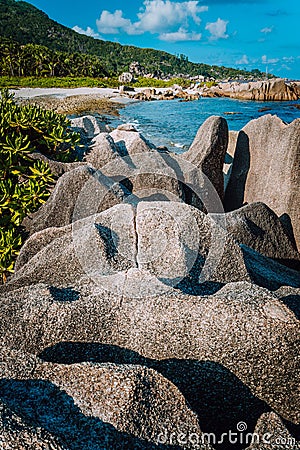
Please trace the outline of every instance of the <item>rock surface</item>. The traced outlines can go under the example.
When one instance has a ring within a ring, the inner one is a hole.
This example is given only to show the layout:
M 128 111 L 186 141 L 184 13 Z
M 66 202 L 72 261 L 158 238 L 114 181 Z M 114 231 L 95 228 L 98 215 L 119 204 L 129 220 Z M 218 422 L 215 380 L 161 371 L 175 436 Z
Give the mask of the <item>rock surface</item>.
M 297 442 L 296 438 L 290 433 L 278 415 L 273 412 L 271 413 L 266 413 L 261 416 L 258 421 L 254 431 L 255 435 L 253 438 L 254 442 L 245 450 L 287 450 L 285 449 L 294 450 L 300 450 L 300 442 Z
M 148 152 L 155 147 L 150 143 L 139 133 L 135 130 L 131 130 L 125 129 L 121 126 L 115 130 L 110 133 L 111 138 L 112 138 L 119 149 L 123 149 L 118 151 L 125 156 L 128 155 L 132 155 L 145 152 Z
M 277 289 L 282 285 L 300 286 L 300 274 L 277 263 L 244 246 L 240 247 L 229 234 L 216 222 L 197 209 L 183 203 L 175 202 L 142 202 L 135 206 L 127 204 L 117 205 L 96 215 L 90 205 L 82 201 L 72 214 L 80 219 L 64 227 L 47 229 L 34 234 L 25 244 L 17 261 L 16 272 L 7 285 L 7 289 L 11 286 L 20 286 L 34 282 L 44 282 L 60 286 L 86 274 L 92 277 L 106 277 L 111 274 L 117 277 L 112 283 L 119 283 L 124 276 L 121 272 L 136 267 L 147 271 L 163 282 L 167 289 L 171 286 L 177 286 L 181 289 L 194 293 L 201 291 L 201 282 L 208 281 L 219 283 L 226 283 L 234 281 L 252 281 L 271 290 Z M 244 239 L 251 244 L 253 235 Z
M 291 216 L 295 233 L 295 205 L 292 193 L 299 181 L 291 166 L 298 161 L 298 130 L 295 124 L 286 126 L 268 117 L 253 123 L 260 126 L 255 135 L 252 121 L 240 133 L 231 133 L 227 150 L 228 131 L 225 119 L 213 117 L 202 126 L 184 159 L 151 145 L 130 125 L 122 126 L 110 134 L 102 132 L 93 137 L 82 167 L 66 165 L 50 198 L 40 210 L 24 222 L 31 234 L 21 249 L 14 274 L 0 290 L 0 447 L 22 449 L 37 448 L 63 450 L 182 448 L 228 450 L 228 442 L 218 443 L 218 438 L 242 425 L 259 436 L 271 430 L 273 441 L 265 446 L 250 445 L 249 449 L 276 450 L 276 437 L 292 438 L 300 422 L 298 384 L 300 273 L 296 270 L 299 258 L 287 215 Z M 231 164 L 234 159 L 226 195 L 232 192 L 231 200 L 241 208 L 224 214 L 222 203 L 216 192 L 223 197 L 223 164 Z M 281 212 L 269 209 L 277 197 L 275 175 L 282 185 Z M 242 206 L 245 197 L 255 193 L 255 183 L 266 199 Z M 249 444 L 244 441 L 231 448 L 242 450 Z M 259 146 L 264 149 L 264 158 L 259 165 Z M 298 443 L 289 441 L 291 450 L 299 448 Z
M 43 361 L 31 355 L 9 350 L 1 354 L 2 364 L 5 365 L 0 383 L 0 397 L 12 410 L 16 410 L 27 421 L 27 434 L 35 434 L 29 429 L 33 426 L 40 428 L 40 438 L 46 436 L 51 443 L 47 435 L 55 434 L 59 441 L 67 443 L 67 447 L 57 445 L 54 439 L 55 448 L 100 448 L 126 448 L 132 448 L 154 448 L 156 443 L 161 449 L 162 438 L 170 437 L 172 432 L 178 437 L 181 433 L 199 435 L 199 442 L 202 436 L 197 417 L 187 404 L 183 396 L 175 385 L 151 368 L 127 364 L 99 363 L 84 362 L 76 364 L 55 364 Z M 18 434 L 18 440 L 22 442 L 24 435 L 22 428 L 16 433 L 12 419 L 16 420 L 12 412 L 9 425 L 3 418 L 5 439 L 9 439 L 8 432 Z M 212 449 L 204 441 L 203 445 L 196 446 L 188 445 L 184 448 Z M 10 416 L 7 407 L 3 405 L 3 415 Z M 26 360 L 30 360 L 35 364 L 29 369 Z M 15 379 L 4 379 L 14 375 Z
M 52 285 L 62 285 L 73 282 L 86 274 L 93 276 L 105 276 L 112 275 L 136 266 L 136 238 L 133 207 L 129 205 L 117 205 L 116 207 L 78 221 L 64 227 L 47 229 L 34 234 L 26 243 L 22 249 L 12 283 L 20 285 L 29 284 L 33 282 L 46 282 Z
M 32 425 L 30 425 L 14 412 L 1 402 L 0 403 L 0 443 L 2 448 L 11 450 L 34 449 L 68 450 L 70 447 L 66 445 L 55 435 L 55 431 L 51 434 L 41 427 L 38 427 L 36 422 L 32 419 Z
M 300 269 L 300 255 L 279 219 L 273 211 L 263 203 L 252 203 L 232 212 L 226 214 L 226 229 L 234 238 L 238 242 L 252 248 L 262 255 L 273 259 L 283 264 L 295 269 Z
M 78 218 L 83 218 L 88 216 L 97 212 L 103 211 L 123 201 L 130 194 L 123 185 L 109 179 L 100 172 L 88 166 L 83 166 L 69 171 L 60 177 L 48 201 L 35 213 L 28 217 L 23 221 L 23 225 L 30 234 L 50 227 L 62 227 L 68 225 Z
M 100 133 L 109 131 L 108 130 L 108 126 L 106 125 L 100 120 L 94 116 L 89 115 L 87 116 L 82 116 L 77 118 L 71 119 L 71 127 L 76 131 L 83 133 L 83 136 L 88 140 L 92 139 L 92 138 Z
M 228 284 L 214 295 L 193 297 L 183 293 L 173 292 L 163 295 L 135 298 L 128 298 L 82 280 L 69 289 L 57 289 L 43 285 L 28 286 L 2 295 L 0 299 L 2 309 L 0 330 L 3 345 L 41 356 L 48 354 L 48 360 L 53 361 L 53 352 L 57 348 L 57 358 L 67 357 L 69 363 L 76 362 L 80 348 L 96 352 L 95 359 L 101 363 L 101 352 L 110 346 L 118 346 L 124 356 L 134 353 L 148 359 L 139 360 L 142 365 L 149 364 L 149 359 L 157 361 L 168 359 L 178 361 L 178 368 L 174 364 L 173 383 L 180 366 L 180 360 L 193 361 L 210 361 L 227 369 L 246 385 L 254 395 L 286 419 L 296 423 L 300 422 L 298 397 L 294 395 L 298 388 L 297 363 L 297 341 L 299 337 L 299 323 L 293 313 L 280 301 L 266 290 L 247 283 Z M 188 376 L 181 379 L 181 393 L 185 387 L 186 399 L 194 404 L 194 409 L 202 411 L 199 424 L 206 423 L 205 409 L 197 395 L 197 386 L 193 392 Z M 215 408 L 221 407 L 223 400 L 212 396 Z M 249 412 L 253 419 L 258 412 L 262 413 L 262 406 Z M 239 394 L 243 399 L 243 390 L 240 385 Z M 8 330 L 5 325 L 9 322 L 12 327 Z M 135 277 L 134 272 L 126 276 Z M 70 297 L 70 289 L 74 295 Z
M 98 170 L 115 159 L 118 155 L 123 156 L 119 154 L 119 149 L 111 137 L 108 133 L 99 133 L 92 141 L 84 158 L 85 163 L 86 163 Z
M 299 99 L 300 95 L 299 89 L 295 83 L 288 83 L 283 79 L 276 78 L 270 80 L 245 83 L 234 82 L 230 83 L 221 83 L 216 86 L 209 88 L 204 87 L 201 92 L 202 96 L 215 97 L 227 97 L 244 100 L 271 101 L 291 101 Z
M 189 150 L 182 157 L 192 163 L 207 176 L 215 188 L 221 200 L 223 200 L 224 194 L 224 189 L 223 168 L 228 142 L 228 128 L 226 120 L 217 116 L 210 116 L 200 128 Z
M 226 190 L 225 205 L 227 210 L 237 209 L 245 203 L 262 202 L 266 204 L 279 216 L 284 214 L 289 216 L 292 223 L 295 239 L 299 249 L 300 237 L 300 224 L 299 215 L 300 193 L 300 119 L 296 119 L 289 125 L 284 124 L 277 116 L 265 115 L 258 119 L 250 121 L 241 131 L 237 141 L 237 145 L 230 179 Z

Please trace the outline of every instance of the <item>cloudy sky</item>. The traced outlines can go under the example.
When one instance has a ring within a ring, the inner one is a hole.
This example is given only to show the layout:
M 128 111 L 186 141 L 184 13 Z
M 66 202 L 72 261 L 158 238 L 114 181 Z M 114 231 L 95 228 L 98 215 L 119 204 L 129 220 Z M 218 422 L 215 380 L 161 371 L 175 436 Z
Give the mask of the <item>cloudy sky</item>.
M 118 0 L 50 0 L 30 0 L 28 1 L 44 11 L 53 19 L 79 32 L 98 38 L 143 47 L 149 47 L 167 51 L 173 54 L 184 53 L 192 61 L 249 69 L 258 68 L 263 71 L 267 71 L 283 77 L 300 79 L 300 0 L 192 0 L 188 1 L 158 0 L 132 0 L 126 1 Z

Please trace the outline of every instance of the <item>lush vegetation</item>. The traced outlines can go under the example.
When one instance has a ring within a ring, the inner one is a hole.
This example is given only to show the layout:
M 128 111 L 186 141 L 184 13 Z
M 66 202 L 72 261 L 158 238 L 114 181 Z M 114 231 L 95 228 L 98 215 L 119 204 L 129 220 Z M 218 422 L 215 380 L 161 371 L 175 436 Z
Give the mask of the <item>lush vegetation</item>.
M 75 77 L 103 77 L 109 74 L 103 68 L 98 57 L 79 53 L 69 53 L 51 50 L 48 48 L 40 45 L 32 44 L 21 45 L 20 43 L 4 38 L 0 38 L 0 75 L 13 77 L 17 76 L 54 77 Z
M 97 66 L 96 72 L 99 73 L 100 68 L 111 76 L 115 76 L 129 69 L 129 65 L 134 61 L 139 62 L 145 69 L 146 73 L 152 73 L 160 76 L 173 75 L 188 75 L 192 76 L 201 75 L 206 77 L 223 78 L 253 77 L 258 78 L 264 76 L 260 71 L 255 70 L 251 72 L 247 71 L 190 62 L 185 55 L 172 55 L 166 52 L 150 49 L 143 49 L 132 46 L 123 46 L 114 42 L 105 41 L 82 35 L 52 20 L 44 13 L 27 2 L 11 0 L 0 0 L 0 36 L 17 41 L 21 44 L 37 44 L 48 49 L 49 54 L 43 68 L 40 70 L 38 56 L 33 65 L 32 70 L 44 71 L 44 75 L 51 75 L 51 71 L 59 75 L 66 72 L 70 76 L 72 68 L 65 62 L 67 53 L 72 55 L 75 59 L 75 66 L 79 68 L 77 61 L 78 55 L 91 55 L 98 59 L 85 60 L 83 69 L 86 73 L 76 72 L 75 76 L 95 76 L 88 70 L 92 70 L 90 66 Z M 13 75 L 20 75 L 17 68 Z M 34 46 L 30 49 L 35 53 L 36 48 Z M 23 75 L 32 75 L 25 71 Z
M 20 77 L 0 76 L 0 87 L 3 88 L 29 87 L 34 88 L 38 87 L 41 88 L 65 88 L 88 87 L 118 87 L 120 84 L 116 78 L 112 78 L 104 79 L 105 78 L 77 77 L 38 77 L 34 76 L 30 77 Z
M 54 87 L 61 88 L 92 87 L 101 87 L 118 88 L 121 84 L 116 77 L 95 78 L 87 77 L 41 77 L 18 77 L 0 76 L 0 87 L 5 88 L 28 87 L 50 88 Z M 144 78 L 140 77 L 136 82 L 127 84 L 136 87 L 148 87 L 161 88 L 170 87 L 175 84 L 179 84 L 184 87 L 187 87 L 191 84 L 189 80 L 178 78 L 173 78 L 167 81 L 151 78 Z M 210 85 L 214 82 L 207 82 L 206 85 Z
M 48 165 L 44 162 L 32 158 L 31 154 L 37 151 L 53 159 L 66 160 L 70 158 L 73 148 L 79 141 L 79 135 L 69 131 L 69 122 L 66 117 L 53 112 L 30 106 L 19 107 L 7 90 L 2 90 L 0 104 L 0 273 L 2 281 L 5 282 L 8 274 L 13 271 L 14 262 L 25 237 L 22 227 L 22 221 L 27 215 L 37 210 L 41 204 L 45 202 L 50 194 L 49 190 L 54 181 Z

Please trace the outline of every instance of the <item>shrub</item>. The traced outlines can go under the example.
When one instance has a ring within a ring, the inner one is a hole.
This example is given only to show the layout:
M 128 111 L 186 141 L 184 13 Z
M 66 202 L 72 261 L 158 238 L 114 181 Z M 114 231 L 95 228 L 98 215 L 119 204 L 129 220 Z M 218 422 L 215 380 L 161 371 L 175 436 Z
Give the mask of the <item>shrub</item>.
M 0 76 L 0 86 L 6 88 L 26 87 L 53 88 L 65 88 L 88 87 L 104 87 L 118 88 L 121 83 L 119 83 L 117 78 L 109 77 L 111 78 L 74 77 L 69 76 L 63 77 L 40 77 L 34 76 L 20 77 L 16 77 Z
M 2 282 L 5 282 L 9 273 L 13 272 L 14 262 L 25 239 L 25 234 L 21 226 L 24 218 L 38 209 L 50 195 L 50 189 L 54 182 L 49 166 L 45 162 L 32 159 L 31 154 L 38 151 L 51 158 L 63 161 L 68 160 L 72 154 L 73 148 L 79 141 L 79 135 L 68 130 L 69 122 L 65 116 L 61 116 L 51 111 L 46 111 L 36 107 L 29 106 L 21 107 L 16 104 L 12 95 L 6 90 L 2 90 L 0 102 L 0 273 Z

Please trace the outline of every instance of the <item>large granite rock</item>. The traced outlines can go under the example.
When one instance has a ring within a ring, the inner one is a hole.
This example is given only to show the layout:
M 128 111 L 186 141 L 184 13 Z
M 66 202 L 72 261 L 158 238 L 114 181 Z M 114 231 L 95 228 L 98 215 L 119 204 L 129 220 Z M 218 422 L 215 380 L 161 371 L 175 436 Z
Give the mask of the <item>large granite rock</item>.
M 100 133 L 105 132 L 109 130 L 108 126 L 102 121 L 98 118 L 94 116 L 89 115 L 87 116 L 82 116 L 77 118 L 71 119 L 71 127 L 75 130 L 73 131 L 78 131 L 82 133 L 84 139 L 89 140 L 93 138 Z
M 121 149 L 120 152 L 125 155 L 131 155 L 139 153 L 148 152 L 156 147 L 148 141 L 135 129 L 130 128 L 124 129 L 124 125 L 122 125 L 110 133 L 111 138 L 112 138 L 117 146 Z
M 136 244 L 135 221 L 133 206 L 124 204 L 114 207 L 99 214 L 82 219 L 64 227 L 46 229 L 34 234 L 24 245 L 18 260 L 12 283 L 20 285 L 41 281 L 56 285 L 64 285 L 64 283 L 71 283 L 86 274 L 92 277 L 107 277 L 136 266 Z M 116 281 L 120 282 L 118 276 Z
M 121 204 L 95 215 L 89 215 L 90 206 L 80 201 L 80 208 L 73 213 L 73 217 L 78 214 L 77 219 L 70 225 L 63 227 L 46 229 L 34 234 L 24 245 L 16 264 L 16 272 L 7 284 L 6 289 L 42 281 L 57 286 L 63 286 L 65 282 L 71 283 L 86 274 L 100 283 L 108 283 L 118 291 L 122 288 L 126 276 L 124 271 L 138 267 L 159 279 L 167 291 L 173 287 L 195 294 L 203 291 L 203 282 L 224 283 L 236 281 L 252 281 L 261 286 L 274 290 L 283 285 L 300 286 L 300 274 L 265 257 L 245 246 L 240 246 L 222 227 L 223 223 L 222 216 L 213 218 L 186 204 L 177 202 L 139 202 L 136 208 L 129 204 Z
M 174 373 L 169 375 L 174 381 L 184 361 L 210 361 L 227 369 L 239 379 L 254 395 L 286 419 L 299 424 L 299 399 L 296 394 L 298 387 L 297 362 L 299 331 L 299 322 L 287 306 L 266 290 L 245 282 L 229 284 L 211 296 L 191 296 L 174 290 L 164 295 L 151 295 L 137 298 L 119 295 L 87 280 L 73 282 L 69 288 L 55 288 L 42 285 L 33 285 L 2 294 L 0 298 L 1 309 L 0 326 L 1 340 L 5 346 L 44 357 L 50 362 L 63 362 L 58 358 L 67 357 L 67 363 L 78 362 L 81 347 L 71 346 L 76 342 L 95 354 L 92 360 L 101 362 L 101 355 L 106 346 L 118 346 L 125 357 L 133 352 L 147 359 L 142 361 L 141 365 L 148 365 L 149 359 L 157 361 L 156 370 L 160 367 L 158 361 L 169 359 L 179 363 L 173 366 Z M 180 389 L 193 405 L 193 410 L 201 412 L 200 425 L 206 423 L 205 409 L 197 392 L 197 383 L 193 391 L 187 371 L 181 381 Z M 128 278 L 140 280 L 137 276 L 138 269 L 132 269 L 126 273 Z M 216 409 L 222 407 L 224 399 L 211 397 Z M 253 419 L 262 413 L 261 406 L 250 413 Z M 240 411 L 246 411 L 242 405 L 243 389 L 239 389 Z M 84 347 L 88 343 L 96 344 Z
M 125 155 L 119 154 L 119 149 L 114 142 L 111 136 L 107 133 L 101 133 L 96 136 L 92 141 L 87 153 L 84 158 L 85 163 L 87 163 L 93 167 L 98 170 L 115 159 L 116 157 Z
M 184 160 L 148 146 L 130 126 L 115 131 L 113 136 L 103 133 L 94 139 L 84 165 L 61 176 L 49 200 L 27 223 L 31 235 L 21 250 L 14 275 L 0 290 L 0 440 L 7 448 L 102 449 L 184 448 L 211 449 L 203 440 L 205 433 L 213 433 L 214 440 L 243 424 L 260 435 L 270 427 L 275 437 L 283 434 L 289 439 L 300 421 L 298 387 L 299 297 L 300 273 L 279 263 L 291 265 L 299 263 L 299 256 L 287 227 L 286 216 L 280 218 L 263 203 L 254 203 L 225 215 L 216 206 L 223 191 L 222 171 L 227 144 L 227 124 L 222 118 L 212 118 L 203 127 Z M 248 172 L 244 170 L 243 152 L 237 150 L 252 143 L 245 130 L 232 136 L 229 152 L 232 157 L 236 146 L 231 182 L 235 175 L 234 165 L 238 164 L 242 177 L 235 192 L 243 201 Z M 298 181 L 295 177 L 282 195 L 285 211 L 289 214 L 287 199 Z M 288 134 L 283 140 L 285 147 L 299 141 Z M 258 170 L 258 165 L 248 158 L 245 164 Z M 166 196 L 160 201 L 145 202 L 141 199 L 155 200 L 158 196 Z M 198 193 L 198 209 L 185 203 L 194 203 Z M 274 440 L 263 450 L 273 449 Z M 294 173 L 285 168 L 285 174 L 291 177 Z M 218 450 L 227 450 L 226 441 Z M 260 144 L 264 143 L 263 137 L 258 133 Z M 236 450 L 246 448 L 240 443 Z
M 109 134 L 107 133 L 101 133 L 95 136 L 90 145 L 87 154 L 84 159 L 88 163 L 96 169 L 101 169 L 117 157 L 122 158 L 129 157 L 133 155 L 151 151 L 156 147 L 149 142 L 133 127 L 128 124 L 121 125 Z M 114 161 L 115 164 L 121 163 L 121 161 Z
M 300 255 L 281 222 L 275 213 L 267 206 L 263 203 L 257 202 L 245 206 L 239 209 L 226 214 L 226 229 L 232 235 L 236 241 L 249 247 L 264 255 L 292 268 L 296 269 L 300 269 Z
M 121 203 L 130 194 L 124 186 L 108 178 L 99 171 L 87 166 L 82 166 L 68 172 L 60 177 L 50 197 L 47 201 L 39 210 L 28 217 L 23 221 L 23 225 L 30 234 L 51 227 L 62 227 L 68 225 L 78 218 L 88 217 L 90 215 L 107 209 L 114 205 Z
M 122 83 L 131 83 L 133 80 L 133 75 L 129 72 L 123 72 L 119 77 L 119 82 Z
M 132 448 L 155 448 L 156 443 L 160 449 L 161 444 L 174 433 L 175 439 L 174 443 L 181 444 L 175 440 L 182 434 L 199 436 L 199 446 L 187 445 L 183 448 L 212 449 L 205 442 L 201 445 L 202 434 L 196 414 L 191 410 L 183 396 L 175 385 L 153 369 L 138 365 L 86 362 L 75 364 L 56 364 L 45 362 L 29 354 L 2 348 L 0 353 L 2 364 L 0 368 L 2 379 L 0 383 L 0 398 L 13 411 L 17 411 L 26 421 L 28 430 L 31 426 L 40 427 L 40 435 L 52 433 L 67 444 L 67 448 Z M 97 439 L 104 444 L 95 447 Z M 23 438 L 19 428 L 19 441 Z M 31 366 L 28 362 L 35 362 Z
M 228 128 L 226 120 L 217 116 L 212 116 L 207 119 L 199 129 L 195 138 L 189 150 L 181 156 L 192 163 L 206 175 L 216 190 L 220 198 L 223 200 L 224 192 L 223 168 L 228 142 Z
M 124 185 L 131 192 L 131 197 L 128 201 L 135 203 L 142 200 L 183 201 L 187 201 L 190 196 L 189 189 L 186 185 L 181 169 L 184 162 L 187 167 L 187 163 L 183 161 L 179 162 L 169 153 L 160 152 L 153 145 L 143 138 L 131 124 L 122 124 L 110 134 L 101 133 L 94 138 L 84 159 L 86 163 L 99 170 L 107 177 Z M 201 202 L 197 199 L 189 202 L 195 205 L 201 207 Z
M 241 207 L 244 203 L 263 202 L 269 206 L 278 216 L 288 215 L 292 223 L 295 239 L 299 247 L 300 240 L 299 215 L 300 193 L 300 173 L 299 169 L 300 161 L 300 119 L 296 119 L 289 125 L 284 124 L 277 116 L 266 115 L 260 118 L 250 121 L 241 131 L 237 141 L 231 176 L 226 190 L 225 201 L 226 210 L 233 210 Z

